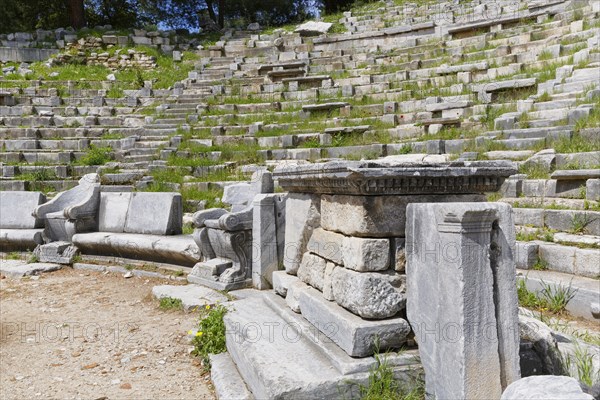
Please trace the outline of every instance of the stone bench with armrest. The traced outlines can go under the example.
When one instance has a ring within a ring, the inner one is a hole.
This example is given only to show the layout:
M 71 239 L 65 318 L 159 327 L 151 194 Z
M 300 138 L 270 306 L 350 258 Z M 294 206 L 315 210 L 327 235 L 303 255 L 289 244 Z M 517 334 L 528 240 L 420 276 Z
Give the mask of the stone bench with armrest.
M 34 212 L 35 217 L 44 221 L 45 228 L 44 233 L 46 242 L 70 242 L 74 234 L 82 232 L 93 231 L 96 227 L 96 218 L 100 195 L 100 178 L 96 173 L 84 175 L 79 181 L 79 185 L 69 190 L 62 192 L 55 196 L 52 200 L 37 207 Z
M 231 212 L 224 209 L 210 209 L 197 212 L 194 216 L 194 238 L 202 254 L 202 261 L 197 264 L 188 276 L 188 281 L 221 290 L 234 290 L 252 285 L 252 256 L 253 200 L 256 195 L 263 193 L 272 193 L 274 187 L 271 173 L 266 171 L 259 171 L 253 174 L 251 183 L 242 183 L 226 187 L 222 201 L 227 204 L 232 204 Z
M 43 231 L 44 221 L 33 216 L 33 212 L 38 206 L 46 201 L 46 196 L 39 192 L 8 191 L 0 192 L 0 251 L 25 250 L 32 250 L 37 246 L 43 243 Z
M 73 238 L 73 242 L 83 254 L 119 257 L 192 267 L 200 260 L 200 252 L 191 235 L 182 235 L 182 198 L 179 193 L 121 192 L 103 192 L 100 196 L 100 204 L 98 216 L 98 232 L 76 234 Z

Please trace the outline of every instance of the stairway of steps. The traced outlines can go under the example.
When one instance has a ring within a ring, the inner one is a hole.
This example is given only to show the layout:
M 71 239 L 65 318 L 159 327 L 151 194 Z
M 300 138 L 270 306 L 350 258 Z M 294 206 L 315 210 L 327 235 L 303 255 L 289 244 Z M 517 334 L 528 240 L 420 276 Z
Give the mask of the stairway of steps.
M 593 2 L 581 4 L 580 9 L 573 9 L 570 2 L 556 2 L 551 5 L 505 2 L 492 19 L 488 15 L 493 6 L 485 1 L 475 8 L 453 6 L 433 9 L 434 5 L 397 6 L 389 2 L 347 12 L 340 21 L 348 32 L 306 39 L 294 34 L 262 34 L 238 32 L 197 53 L 200 59 L 187 79 L 167 90 L 153 90 L 148 97 L 109 99 L 99 89 L 78 89 L 70 82 L 14 82 L 15 88 L 1 90 L 12 94 L 15 106 L 0 106 L 1 177 L 0 188 L 18 190 L 28 185 L 18 176 L 26 176 L 26 166 L 40 167 L 72 181 L 97 166 L 77 166 L 90 147 L 111 147 L 115 164 L 109 171 L 107 182 L 142 182 L 144 188 L 152 179 L 153 171 L 172 168 L 174 158 L 210 158 L 214 164 L 241 167 L 244 163 L 244 146 L 256 150 L 263 162 L 311 161 L 335 158 L 359 159 L 410 153 L 441 155 L 447 159 L 503 156 L 520 161 L 554 145 L 554 141 L 580 136 L 582 121 L 598 111 L 600 64 L 600 14 Z M 110 82 L 93 82 L 93 87 L 110 88 Z M 315 103 L 324 111 L 305 111 Z M 279 35 L 281 40 L 276 49 L 272 43 Z M 71 95 L 63 96 L 65 86 Z

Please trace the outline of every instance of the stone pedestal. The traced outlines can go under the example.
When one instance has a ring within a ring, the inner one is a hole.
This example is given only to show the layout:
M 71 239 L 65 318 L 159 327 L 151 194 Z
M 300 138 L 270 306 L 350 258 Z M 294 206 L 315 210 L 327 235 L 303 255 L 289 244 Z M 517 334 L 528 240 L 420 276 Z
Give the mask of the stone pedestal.
M 297 284 L 286 294 L 288 304 L 297 312 L 301 313 L 323 333 L 329 337 L 335 336 L 324 327 L 317 315 L 330 315 L 329 319 L 339 321 L 346 327 L 350 325 L 347 314 L 371 327 L 379 326 L 385 334 L 378 339 L 369 329 L 358 329 L 347 332 L 335 340 L 350 356 L 368 356 L 377 351 L 399 348 L 407 343 L 409 331 L 404 329 L 406 300 L 406 277 L 404 273 L 404 247 L 406 212 L 407 206 L 412 203 L 475 202 L 486 201 L 483 192 L 498 190 L 505 177 L 515 172 L 511 163 L 464 163 L 434 164 L 400 163 L 395 158 L 368 162 L 338 162 L 297 166 L 289 169 L 281 168 L 274 172 L 282 188 L 290 190 L 287 207 L 286 246 L 285 271 L 298 277 L 300 281 L 309 286 Z M 395 340 L 381 340 L 385 336 Z
M 519 356 L 518 306 L 516 289 L 515 234 L 511 206 L 499 203 L 449 203 L 445 204 L 410 204 L 407 210 L 407 314 L 417 340 L 426 378 L 426 392 L 438 399 L 455 398 L 481 399 L 499 398 L 505 388 L 520 377 Z

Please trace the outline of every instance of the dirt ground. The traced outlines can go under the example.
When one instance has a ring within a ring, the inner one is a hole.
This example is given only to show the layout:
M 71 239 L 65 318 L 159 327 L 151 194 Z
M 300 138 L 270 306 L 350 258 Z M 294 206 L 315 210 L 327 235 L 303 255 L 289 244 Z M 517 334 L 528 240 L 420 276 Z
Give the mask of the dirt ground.
M 152 287 L 170 281 L 135 277 L 126 279 L 121 275 L 75 270 L 69 268 L 37 278 L 17 280 L 4 279 L 0 281 L 0 399 L 31 399 L 40 398 L 77 399 L 214 399 L 208 376 L 202 374 L 202 367 L 189 353 L 192 347 L 187 337 L 187 331 L 195 326 L 197 316 L 179 311 L 162 311 L 151 295 Z

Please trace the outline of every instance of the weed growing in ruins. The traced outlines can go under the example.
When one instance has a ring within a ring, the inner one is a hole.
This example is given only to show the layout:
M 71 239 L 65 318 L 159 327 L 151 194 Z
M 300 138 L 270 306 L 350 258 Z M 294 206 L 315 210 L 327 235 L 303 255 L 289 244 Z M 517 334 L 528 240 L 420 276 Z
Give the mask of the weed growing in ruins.
M 182 234 L 187 235 L 193 234 L 194 230 L 194 227 L 190 224 L 184 224 L 182 230 Z
M 481 118 L 480 122 L 486 126 L 488 130 L 494 130 L 494 123 L 495 119 L 506 113 L 513 112 L 516 110 L 516 106 L 512 107 L 507 106 L 503 106 L 497 107 L 488 106 L 486 109 L 485 115 Z
M 561 284 L 551 285 L 546 283 L 542 280 L 541 282 L 542 288 L 541 294 L 547 305 L 548 310 L 554 313 L 559 314 L 565 312 L 567 304 L 576 296 L 577 289 L 573 289 L 571 283 L 566 286 Z
M 28 252 L 27 259 L 27 263 L 36 263 L 40 261 L 38 255 L 32 252 Z
M 600 370 L 594 370 L 594 358 L 595 354 L 591 353 L 587 347 L 583 347 L 577 343 L 575 345 L 575 350 L 573 354 L 561 354 L 561 357 L 563 365 L 563 369 L 572 377 L 590 387 L 600 381 Z
M 546 92 L 543 92 L 542 94 L 538 96 L 537 101 L 538 102 L 545 102 L 552 101 L 552 99 L 551 95 Z
M 328 22 L 333 24 L 329 30 L 328 33 L 339 34 L 339 33 L 343 33 L 347 31 L 347 29 L 345 25 L 339 22 L 342 17 L 343 19 L 343 15 L 340 11 L 340 13 L 337 13 L 323 16 L 322 20 L 325 22 Z
M 553 54 L 549 51 L 547 50 L 543 50 L 538 56 L 538 60 L 550 60 L 554 58 Z
M 548 265 L 547 261 L 544 260 L 538 257 L 538 258 L 535 263 L 532 267 L 533 270 L 543 271 L 548 269 Z
M 536 293 L 532 292 L 527 289 L 526 282 L 527 278 L 518 280 L 517 285 L 517 291 L 519 304 L 523 307 L 540 310 L 546 308 L 547 304 L 545 300 L 539 297 Z
M 581 214 L 577 213 L 572 216 L 570 233 L 577 234 L 584 234 L 587 227 L 594 220 L 586 213 Z
M 550 175 L 549 171 L 543 164 L 535 162 L 530 162 L 519 165 L 519 173 L 524 174 L 530 179 L 549 179 Z
M 77 162 L 77 164 L 91 166 L 99 165 L 103 165 L 113 159 L 111 147 L 98 147 L 91 144 L 89 148 L 86 152 Z
M 21 260 L 21 254 L 18 252 L 11 252 L 7 254 L 5 258 L 8 260 Z
M 577 373 L 577 379 L 581 382 L 585 383 L 586 385 L 591 386 L 595 383 L 600 381 L 600 371 L 594 371 L 594 361 L 593 363 L 594 354 L 590 353 L 588 349 L 577 345 L 575 351 L 574 355 L 575 361 L 575 366 Z
M 359 391 L 361 400 L 415 400 L 424 398 L 424 384 L 420 379 L 416 379 L 411 386 L 413 388 L 407 389 L 396 380 L 393 373 L 393 369 L 390 365 L 387 359 L 386 354 L 382 355 L 376 352 L 374 356 L 377 362 L 370 370 L 368 384 L 366 385 L 359 385 Z
M 226 351 L 226 331 L 223 319 L 227 311 L 226 307 L 222 305 L 218 305 L 214 307 L 207 306 L 200 311 L 200 319 L 197 333 L 195 333 L 192 343 L 194 346 L 193 355 L 201 357 L 203 364 L 206 369 L 210 369 L 210 363 L 209 354 L 221 354 Z
M 183 309 L 183 307 L 182 300 L 180 299 L 168 297 L 164 297 L 160 299 L 159 303 L 159 307 L 160 309 L 165 311 L 170 310 L 179 310 Z

